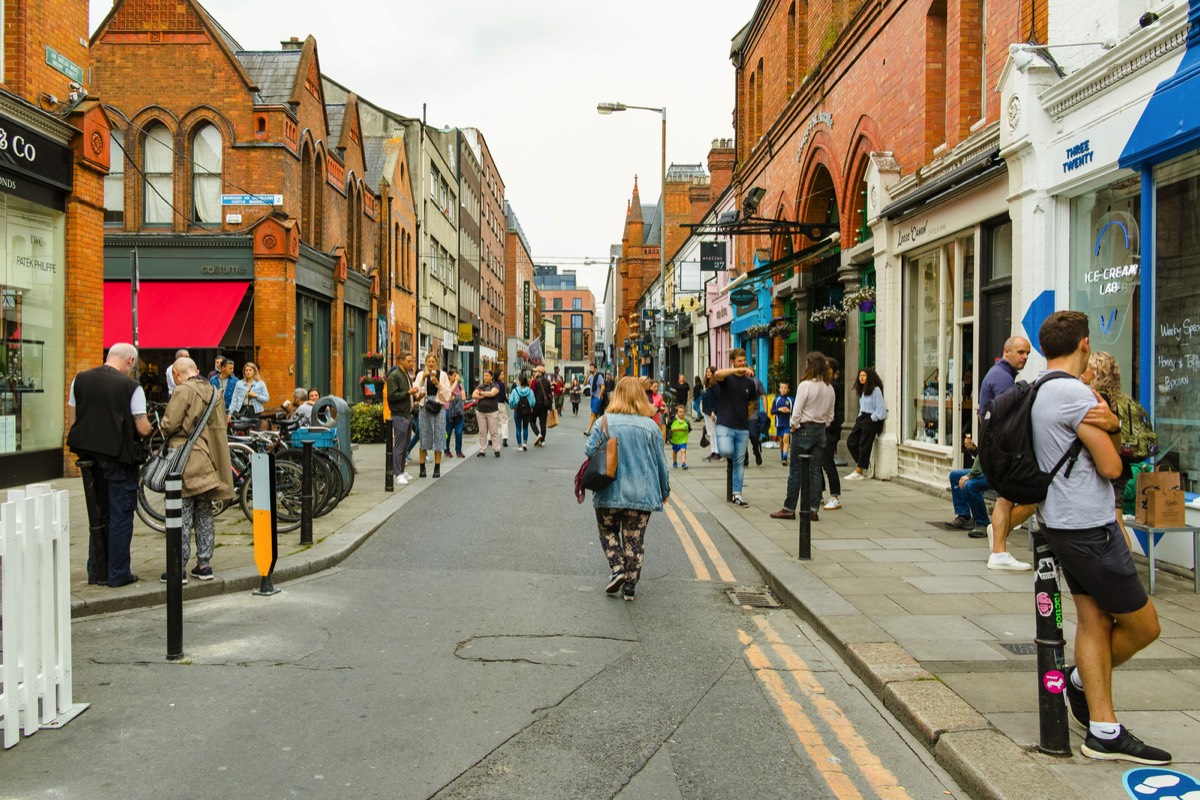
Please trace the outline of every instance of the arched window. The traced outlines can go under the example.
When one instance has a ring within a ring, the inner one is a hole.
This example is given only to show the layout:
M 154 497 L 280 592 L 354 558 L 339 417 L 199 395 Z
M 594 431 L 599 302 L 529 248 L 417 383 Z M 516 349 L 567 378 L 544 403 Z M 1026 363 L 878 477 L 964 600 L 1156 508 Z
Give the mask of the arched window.
M 192 145 L 192 221 L 202 223 L 221 223 L 222 164 L 223 160 L 222 145 L 222 138 L 216 127 L 211 124 L 204 124 L 194 135 Z
M 147 225 L 171 225 L 173 210 L 173 142 L 171 132 L 163 124 L 153 124 L 147 132 L 143 144 L 143 172 L 145 176 L 143 223 Z
M 313 244 L 313 232 L 314 228 L 312 220 L 314 171 L 313 158 L 311 149 L 306 142 L 303 148 L 302 153 L 301 178 L 302 206 L 300 219 L 301 223 L 302 241 L 307 244 Z
M 111 133 L 110 158 L 110 170 L 104 181 L 104 224 L 121 225 L 124 220 L 124 183 L 125 161 L 123 132 L 113 129 Z
M 359 242 L 356 234 L 357 230 L 356 221 L 359 214 L 359 207 L 360 197 L 355 190 L 352 176 L 347 181 L 347 211 L 345 235 L 345 244 L 346 258 L 349 269 L 356 271 L 360 268 L 359 251 Z
M 324 197 L 326 184 L 325 175 L 325 166 L 322 159 L 317 158 L 313 178 L 313 184 L 312 188 L 313 194 L 312 210 L 313 216 L 310 242 L 314 248 L 323 249 Z

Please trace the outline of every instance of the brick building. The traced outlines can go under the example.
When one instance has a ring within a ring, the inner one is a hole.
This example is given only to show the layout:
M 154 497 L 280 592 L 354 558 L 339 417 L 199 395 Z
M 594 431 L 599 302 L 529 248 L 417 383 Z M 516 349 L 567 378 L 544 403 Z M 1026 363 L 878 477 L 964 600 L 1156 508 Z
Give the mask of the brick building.
M 94 77 L 112 125 L 118 154 L 105 186 L 105 344 L 121 338 L 128 325 L 131 252 L 136 252 L 141 285 L 139 313 L 145 378 L 151 398 L 161 397 L 162 373 L 176 347 L 187 347 L 202 365 L 219 353 L 257 362 L 275 404 L 300 385 L 357 399 L 362 352 L 388 346 L 381 338 L 403 323 L 387 321 L 396 311 L 380 304 L 380 285 L 391 270 L 401 276 L 415 233 L 405 157 L 376 138 L 369 164 L 357 97 L 351 92 L 327 98 L 315 39 L 285 41 L 278 51 L 246 51 L 194 0 L 119 0 L 91 37 Z
M 505 274 L 504 289 L 506 349 L 502 359 L 501 370 L 503 375 L 512 376 L 528 366 L 527 349 L 530 342 L 539 336 L 541 329 L 541 318 L 539 294 L 535 284 L 535 275 L 530 245 L 510 204 L 506 200 L 504 207 L 506 224 L 505 257 L 504 266 Z
M 479 310 L 480 322 L 479 344 L 481 360 L 487 368 L 496 368 L 500 354 L 506 351 L 505 300 L 505 256 L 507 225 L 505 215 L 504 184 L 483 132 L 473 128 L 466 128 L 461 131 L 478 153 L 482 170 L 480 223 L 481 227 L 480 286 Z
M 747 347 L 762 380 L 770 363 L 781 359 L 794 370 L 798 356 L 814 348 L 841 360 L 849 383 L 860 367 L 878 364 L 894 415 L 880 440 L 879 475 L 901 474 L 944 482 L 944 472 L 955 459 L 964 418 L 969 426 L 976 351 L 992 352 L 999 329 L 974 324 L 975 298 L 996 291 L 989 308 L 1001 320 L 1008 311 L 1003 293 L 1004 246 L 975 246 L 1006 229 L 1002 161 L 998 155 L 1001 100 L 995 90 L 1011 44 L 1037 32 L 1020 18 L 1032 5 L 1021 0 L 880 4 L 839 1 L 816 3 L 773 0 L 759 4 L 748 24 L 735 37 L 731 56 L 736 70 L 737 165 L 733 185 L 739 210 L 754 191 L 758 219 L 831 225 L 840 238 L 761 234 L 735 236 L 734 270 L 754 273 L 742 286 L 755 292 L 754 303 L 734 312 L 734 346 Z M 876 304 L 843 303 L 847 293 L 874 286 L 879 296 Z M 939 205 L 956 212 L 925 227 L 917 218 Z M 767 331 L 775 321 L 792 322 L 798 330 L 785 338 Z M 839 318 L 813 325 L 810 314 L 826 307 Z
M 0 488 L 57 477 L 75 460 L 64 452 L 67 386 L 76 372 L 101 364 L 103 183 L 109 164 L 108 124 L 89 84 L 90 57 L 86 44 L 89 5 L 83 0 L 10 0 L 2 5 L 0 88 L 0 258 L 0 331 L 4 351 L 0 369 Z
M 558 367 L 568 381 L 573 375 L 581 378 L 585 374 L 587 365 L 592 362 L 592 353 L 595 337 L 595 296 L 587 287 L 540 289 L 540 304 L 543 320 L 552 321 L 556 339 L 551 343 L 558 350 Z
M 455 129 L 458 169 L 459 236 L 458 241 L 458 332 L 459 336 L 458 365 L 464 375 L 468 376 L 467 385 L 472 385 L 480 376 L 478 344 L 481 334 L 481 312 L 482 196 L 482 174 L 481 155 L 461 129 Z

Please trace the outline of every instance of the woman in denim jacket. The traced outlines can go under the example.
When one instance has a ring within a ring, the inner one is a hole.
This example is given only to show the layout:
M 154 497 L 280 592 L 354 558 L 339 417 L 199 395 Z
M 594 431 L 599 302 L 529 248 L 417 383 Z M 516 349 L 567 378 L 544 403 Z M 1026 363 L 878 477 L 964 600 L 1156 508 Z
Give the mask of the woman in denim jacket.
M 253 362 L 246 362 L 243 371 L 244 378 L 237 382 L 228 411 L 228 417 L 241 416 L 259 418 L 270 398 L 266 384 L 261 378 L 258 368 Z
M 609 402 L 605 416 L 594 425 L 584 452 L 590 458 L 610 436 L 619 440 L 617 478 L 606 488 L 594 494 L 593 499 L 601 543 L 613 573 L 605 591 L 613 595 L 620 589 L 626 601 L 633 600 L 644 557 L 642 543 L 651 512 L 661 510 L 670 493 L 669 472 L 663 449 L 662 435 L 652 418 L 654 412 L 638 379 L 629 375 L 619 381 Z

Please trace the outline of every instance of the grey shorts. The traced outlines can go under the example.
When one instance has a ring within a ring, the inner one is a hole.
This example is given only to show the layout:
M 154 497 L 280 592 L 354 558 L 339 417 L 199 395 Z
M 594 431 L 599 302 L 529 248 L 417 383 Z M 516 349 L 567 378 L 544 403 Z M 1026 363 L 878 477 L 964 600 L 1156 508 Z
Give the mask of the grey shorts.
M 1102 609 L 1113 614 L 1132 613 L 1147 605 L 1148 597 L 1137 574 L 1131 553 L 1115 520 L 1104 526 L 1086 529 L 1042 529 L 1047 542 L 1059 561 L 1071 594 L 1091 596 Z

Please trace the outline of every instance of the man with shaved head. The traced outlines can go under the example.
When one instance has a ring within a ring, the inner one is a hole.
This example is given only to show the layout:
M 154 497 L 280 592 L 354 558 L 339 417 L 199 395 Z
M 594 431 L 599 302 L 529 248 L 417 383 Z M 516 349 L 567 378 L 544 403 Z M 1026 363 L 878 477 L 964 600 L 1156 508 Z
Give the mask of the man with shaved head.
M 146 398 L 143 388 L 132 376 L 138 360 L 137 348 L 127 342 L 112 345 L 103 365 L 77 374 L 71 385 L 68 402 L 68 447 L 81 458 L 94 461 L 96 500 L 103 518 L 107 519 L 107 574 L 101 574 L 90 551 L 88 562 L 88 583 L 117 587 L 136 582 L 139 578 L 130 571 L 130 555 L 139 468 L 144 453 L 139 440 L 151 433 L 151 426 L 146 417 Z

